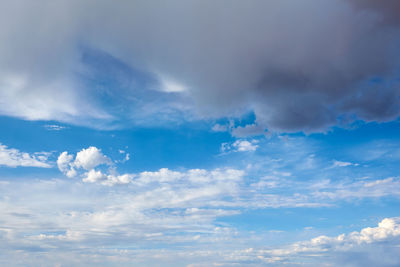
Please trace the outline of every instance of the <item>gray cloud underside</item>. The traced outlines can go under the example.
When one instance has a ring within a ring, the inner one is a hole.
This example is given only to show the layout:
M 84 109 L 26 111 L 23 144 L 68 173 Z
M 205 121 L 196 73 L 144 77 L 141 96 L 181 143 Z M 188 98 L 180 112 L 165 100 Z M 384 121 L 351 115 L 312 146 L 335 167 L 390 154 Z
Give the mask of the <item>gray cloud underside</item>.
M 77 121 L 89 118 L 102 121 L 113 120 L 121 116 L 134 121 L 143 121 L 155 114 L 173 117 L 188 111 L 204 117 L 238 116 L 253 109 L 259 126 L 280 131 L 321 131 L 330 126 L 358 119 L 369 121 L 391 121 L 400 115 L 399 92 L 396 70 L 400 62 L 396 47 L 399 43 L 399 20 L 397 15 L 400 11 L 398 1 L 321 0 L 287 1 L 265 1 L 171 1 L 163 2 L 129 1 L 115 3 L 106 1 L 15 1 L 2 3 L 0 11 L 0 113 L 30 119 L 54 119 L 64 121 Z M 144 103 L 136 98 L 144 96 L 131 79 L 124 86 L 124 90 L 111 91 L 86 88 L 76 76 L 91 73 L 82 61 L 82 46 L 98 50 L 124 62 L 130 68 L 139 69 L 157 77 L 161 75 L 185 87 L 186 93 L 155 93 Z M 101 94 L 124 100 L 123 105 L 112 103 L 112 107 L 104 107 L 98 99 Z M 125 108 L 134 105 L 138 108 Z

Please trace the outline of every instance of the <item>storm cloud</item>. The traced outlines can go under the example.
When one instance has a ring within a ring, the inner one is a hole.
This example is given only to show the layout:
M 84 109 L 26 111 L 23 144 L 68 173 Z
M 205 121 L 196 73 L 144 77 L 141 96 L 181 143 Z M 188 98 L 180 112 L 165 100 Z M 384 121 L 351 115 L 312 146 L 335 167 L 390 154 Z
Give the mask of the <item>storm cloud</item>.
M 399 65 L 400 7 L 398 1 L 325 0 L 283 1 L 164 1 L 160 2 L 138 1 L 22 1 L 3 2 L 0 7 L 0 114 L 32 119 L 56 120 L 84 124 L 91 120 L 102 121 L 125 120 L 130 122 L 154 120 L 155 113 L 167 117 L 174 117 L 190 113 L 189 117 L 202 118 L 238 117 L 250 111 L 255 113 L 257 127 L 286 132 L 302 131 L 307 132 L 324 131 L 334 125 L 347 124 L 355 120 L 384 122 L 396 119 L 400 114 L 398 70 Z M 101 63 L 88 64 L 85 59 L 88 49 L 98 51 L 117 62 L 114 69 L 103 70 L 102 75 L 111 75 L 117 84 L 103 82 L 103 87 L 88 85 L 85 81 L 94 79 Z M 113 98 L 125 99 L 114 103 Z

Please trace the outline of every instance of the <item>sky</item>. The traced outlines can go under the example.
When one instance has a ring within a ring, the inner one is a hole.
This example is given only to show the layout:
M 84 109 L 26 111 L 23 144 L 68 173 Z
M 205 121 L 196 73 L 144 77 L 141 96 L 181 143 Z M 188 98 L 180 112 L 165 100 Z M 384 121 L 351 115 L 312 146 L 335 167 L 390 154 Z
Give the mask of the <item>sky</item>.
M 172 266 L 183 267 L 224 266 L 304 266 L 389 267 L 400 266 L 400 15 L 400 2 L 396 0 L 277 0 L 221 1 L 169 0 L 165 1 L 47 0 L 16 0 L 0 2 L 0 266 Z

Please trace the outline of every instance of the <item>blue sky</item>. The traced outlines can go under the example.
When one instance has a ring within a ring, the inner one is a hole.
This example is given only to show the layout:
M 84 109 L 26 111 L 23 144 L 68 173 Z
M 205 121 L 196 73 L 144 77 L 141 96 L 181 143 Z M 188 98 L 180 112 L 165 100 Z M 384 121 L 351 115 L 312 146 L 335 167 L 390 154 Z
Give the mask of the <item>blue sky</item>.
M 399 32 L 399 3 L 349 0 L 307 0 L 300 2 L 281 1 L 227 2 L 168 1 L 161 3 L 139 1 L 112 3 L 106 1 L 4 2 L 0 7 L 0 265 L 9 266 L 387 266 L 400 266 L 400 178 L 399 174 L 400 146 Z

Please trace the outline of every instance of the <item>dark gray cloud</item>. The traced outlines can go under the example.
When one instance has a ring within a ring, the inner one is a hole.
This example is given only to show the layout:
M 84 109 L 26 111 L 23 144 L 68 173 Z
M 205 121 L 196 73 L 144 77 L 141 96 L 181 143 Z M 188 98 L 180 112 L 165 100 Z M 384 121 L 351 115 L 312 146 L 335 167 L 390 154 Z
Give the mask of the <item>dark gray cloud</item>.
M 0 113 L 31 119 L 54 119 L 64 121 L 87 121 L 87 117 L 111 121 L 117 118 L 133 122 L 150 120 L 156 113 L 174 117 L 186 112 L 201 118 L 216 118 L 226 116 L 240 116 L 250 110 L 255 111 L 257 126 L 279 131 L 322 131 L 339 123 L 338 118 L 346 118 L 347 122 L 358 118 L 367 121 L 389 121 L 397 118 L 400 113 L 398 74 L 400 33 L 398 1 L 324 0 L 282 1 L 171 1 L 162 2 L 132 1 L 113 2 L 105 1 L 16 1 L 1 4 L 0 18 Z M 91 75 L 93 71 L 82 60 L 82 45 L 106 53 L 130 68 L 152 74 L 159 85 L 139 89 L 134 78 L 127 79 L 111 71 L 114 79 L 126 81 L 123 90 L 114 90 L 115 84 L 110 84 L 112 99 L 124 99 L 122 107 L 112 101 L 99 101 L 105 92 L 84 87 L 79 77 Z M 185 88 L 185 92 L 162 92 L 166 88 Z

